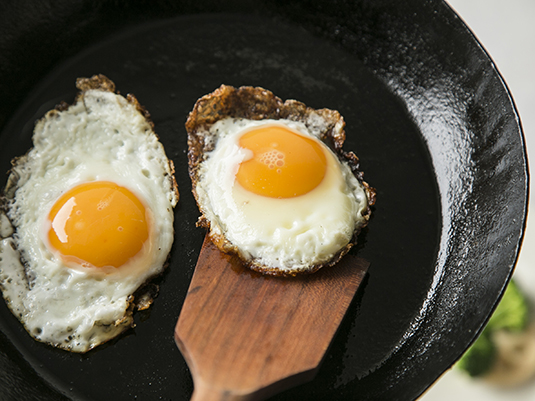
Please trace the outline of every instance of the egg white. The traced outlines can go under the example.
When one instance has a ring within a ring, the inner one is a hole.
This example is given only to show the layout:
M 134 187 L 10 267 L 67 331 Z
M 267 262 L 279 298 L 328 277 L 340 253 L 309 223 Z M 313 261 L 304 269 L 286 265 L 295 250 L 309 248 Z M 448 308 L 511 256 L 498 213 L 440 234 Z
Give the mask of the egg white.
M 197 184 L 195 189 L 198 203 L 205 218 L 210 221 L 210 228 L 212 236 L 224 236 L 238 251 L 242 258 L 255 264 L 291 274 L 308 271 L 314 266 L 326 263 L 350 242 L 356 227 L 365 225 L 368 204 L 365 190 L 346 163 L 342 163 L 328 147 L 322 144 L 327 158 L 327 172 L 320 185 L 306 194 L 292 198 L 279 199 L 258 195 L 244 189 L 235 179 L 240 163 L 251 157 L 251 152 L 240 147 L 238 143 L 241 135 L 254 127 L 277 124 L 285 126 L 317 141 L 322 131 L 321 123 L 310 131 L 302 122 L 286 120 L 253 120 L 226 118 L 215 123 L 209 128 L 210 134 L 203 137 L 214 140 L 214 150 L 206 154 L 204 160 L 199 167 Z
M 173 241 L 173 209 L 179 197 L 175 189 L 172 168 L 163 148 L 145 117 L 126 99 L 111 92 L 99 90 L 88 90 L 83 93 L 83 98 L 65 110 L 48 112 L 36 125 L 33 138 L 34 147 L 24 156 L 16 161 L 10 177 L 14 183 L 7 191 L 6 214 L 10 221 L 2 218 L 2 240 L 0 244 L 0 286 L 8 306 L 34 338 L 71 351 L 84 352 L 114 337 L 132 325 L 132 294 L 151 277 L 162 272 Z M 141 257 L 132 259 L 132 263 L 105 273 L 96 269 L 69 269 L 47 245 L 46 234 L 48 214 L 55 202 L 64 192 L 81 183 L 100 180 L 111 181 L 128 189 L 137 196 L 149 210 L 150 236 L 151 240 Z

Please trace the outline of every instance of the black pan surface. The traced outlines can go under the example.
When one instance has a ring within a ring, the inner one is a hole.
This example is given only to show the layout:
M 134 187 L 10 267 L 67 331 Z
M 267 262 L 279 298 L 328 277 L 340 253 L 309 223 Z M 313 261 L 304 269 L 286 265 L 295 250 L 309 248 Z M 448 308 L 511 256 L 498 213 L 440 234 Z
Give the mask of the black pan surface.
M 185 120 L 196 99 L 223 84 L 263 86 L 284 99 L 295 98 L 315 108 L 326 107 L 339 110 L 346 120 L 347 148 L 358 153 L 366 180 L 379 191 L 369 228 L 362 233 L 355 253 L 371 262 L 370 269 L 314 381 L 273 397 L 277 400 L 361 399 L 366 400 L 408 400 L 417 398 L 473 341 L 495 306 L 511 274 L 521 242 L 527 205 L 527 160 L 518 116 L 504 83 L 494 65 L 465 26 L 443 1 L 411 1 L 405 2 L 380 1 L 294 2 L 181 2 L 105 1 L 73 7 L 59 2 L 46 8 L 6 7 L 15 16 L 29 15 L 29 26 L 3 38 L 0 123 L 0 169 L 7 172 L 11 158 L 24 154 L 30 147 L 34 121 L 62 100 L 73 102 L 75 78 L 103 73 L 113 80 L 122 94 L 133 93 L 149 111 L 168 156 L 174 161 L 181 198 L 175 213 L 175 242 L 168 271 L 158 280 L 161 292 L 150 310 L 136 315 L 136 329 L 84 355 L 70 354 L 33 341 L 1 301 L 0 309 L 0 400 L 188 400 L 193 388 L 189 371 L 173 340 L 173 332 L 205 233 L 194 226 L 199 214 L 194 201 L 187 172 Z

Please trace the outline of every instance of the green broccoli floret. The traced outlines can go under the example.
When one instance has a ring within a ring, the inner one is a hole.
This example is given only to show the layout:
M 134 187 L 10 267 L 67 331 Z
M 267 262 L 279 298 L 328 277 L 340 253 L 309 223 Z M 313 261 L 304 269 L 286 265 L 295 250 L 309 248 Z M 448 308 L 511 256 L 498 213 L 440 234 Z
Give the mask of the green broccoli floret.
M 480 336 L 465 353 L 457 363 L 456 367 L 464 371 L 472 377 L 476 377 L 484 375 L 491 367 L 495 360 L 497 351 L 495 346 L 490 337 L 490 332 L 485 329 Z
M 473 377 L 481 376 L 485 374 L 492 368 L 497 356 L 497 349 L 492 340 L 493 333 L 499 330 L 517 331 L 518 332 L 524 330 L 527 326 L 529 322 L 529 309 L 527 300 L 513 280 L 511 280 L 500 302 L 480 336 L 465 353 L 457 363 L 456 367 L 464 371 Z
M 511 280 L 500 302 L 489 321 L 486 327 L 493 331 L 503 329 L 513 331 L 522 331 L 527 327 L 529 320 L 529 310 L 528 303 L 524 295 L 513 280 Z

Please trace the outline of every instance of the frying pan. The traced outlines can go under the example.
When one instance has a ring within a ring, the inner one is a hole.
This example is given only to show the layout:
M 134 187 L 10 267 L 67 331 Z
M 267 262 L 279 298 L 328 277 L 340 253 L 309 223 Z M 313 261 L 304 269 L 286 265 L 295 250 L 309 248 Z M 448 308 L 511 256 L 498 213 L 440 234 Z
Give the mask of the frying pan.
M 104 1 L 4 2 L 0 7 L 0 168 L 7 172 L 11 158 L 24 154 L 31 145 L 33 122 L 60 101 L 73 102 L 75 77 L 103 73 L 113 80 L 122 94 L 133 93 L 150 112 L 167 154 L 175 163 L 181 199 L 175 213 L 176 236 L 167 273 L 157 279 L 161 291 L 150 311 L 136 314 L 136 328 L 85 355 L 70 354 L 33 341 L 1 301 L 0 306 L 0 398 L 8 400 L 188 400 L 193 387 L 188 369 L 173 340 L 173 332 L 205 233 L 194 226 L 198 216 L 187 172 L 184 122 L 196 99 L 223 84 L 263 86 L 284 99 L 295 98 L 313 107 L 338 109 L 346 119 L 346 148 L 357 152 L 367 181 L 379 191 L 369 228 L 360 235 L 358 247 L 351 252 L 369 261 L 371 266 L 314 380 L 273 397 L 277 400 L 304 399 L 414 400 L 461 356 L 478 334 L 498 302 L 514 268 L 524 231 L 528 188 L 527 158 L 519 120 L 511 97 L 498 70 L 466 26 L 443 1 L 415 0 L 402 2 L 382 0 L 340 1 L 135 1 Z

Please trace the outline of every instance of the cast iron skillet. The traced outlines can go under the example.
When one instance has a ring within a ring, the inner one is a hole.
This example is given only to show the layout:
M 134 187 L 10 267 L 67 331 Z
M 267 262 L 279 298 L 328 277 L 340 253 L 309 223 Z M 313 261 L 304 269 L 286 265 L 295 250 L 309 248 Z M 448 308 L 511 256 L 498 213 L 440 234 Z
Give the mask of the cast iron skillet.
M 368 275 L 348 313 L 315 381 L 274 397 L 278 400 L 367 399 L 407 400 L 417 398 L 440 374 L 454 363 L 479 332 L 501 296 L 517 257 L 525 223 L 528 179 L 526 155 L 518 117 L 505 84 L 488 56 L 452 10 L 442 1 L 255 1 L 103 1 L 7 2 L 0 13 L 0 100 L 0 168 L 7 172 L 10 158 L 23 154 L 30 147 L 33 122 L 61 100 L 73 101 L 75 77 L 102 73 L 114 80 L 122 94 L 133 92 L 149 110 L 169 157 L 175 162 L 181 199 L 176 211 L 176 237 L 167 274 L 158 279 L 160 294 L 150 311 L 136 316 L 137 327 L 110 343 L 80 357 L 32 341 L 1 301 L 0 306 L 0 387 L 6 400 L 186 400 L 193 388 L 186 364 L 173 343 L 173 331 L 205 232 L 194 227 L 198 215 L 186 169 L 184 121 L 197 98 L 223 84 L 264 86 L 283 98 L 296 98 L 311 106 L 338 109 L 347 120 L 347 149 L 353 149 L 360 157 L 366 180 L 378 190 L 378 200 L 369 226 L 354 253 L 372 262 Z

